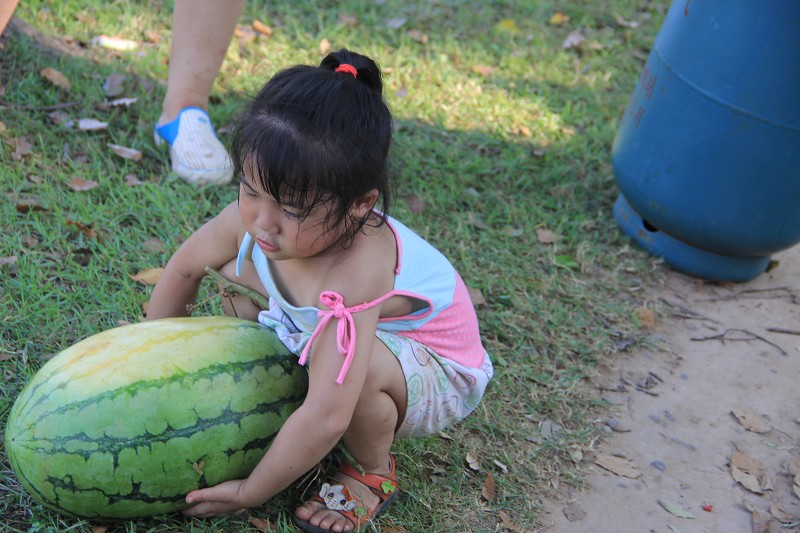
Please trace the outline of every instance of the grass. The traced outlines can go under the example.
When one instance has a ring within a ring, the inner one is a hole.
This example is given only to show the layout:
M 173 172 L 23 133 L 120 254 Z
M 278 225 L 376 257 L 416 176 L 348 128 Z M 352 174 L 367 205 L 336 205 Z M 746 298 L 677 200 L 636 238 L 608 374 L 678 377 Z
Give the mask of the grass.
M 319 62 L 321 40 L 370 54 L 385 68 L 386 95 L 397 121 L 395 161 L 401 182 L 394 214 L 439 247 L 487 302 L 478 308 L 484 339 L 496 365 L 496 377 L 477 413 L 442 436 L 396 444 L 404 497 L 376 525 L 382 531 L 531 531 L 543 524 L 541 498 L 552 495 L 554 483 L 581 486 L 577 468 L 599 434 L 597 418 L 603 407 L 587 391 L 586 382 L 614 354 L 619 338 L 643 338 L 633 314 L 637 289 L 653 262 L 629 244 L 614 223 L 610 210 L 617 192 L 610 163 L 610 147 L 619 120 L 667 6 L 665 2 L 642 0 L 579 0 L 571 3 L 456 0 L 410 2 L 349 0 L 330 2 L 248 2 L 242 24 L 258 19 L 274 28 L 273 37 L 233 41 L 214 90 L 211 116 L 221 128 L 270 74 L 290 64 Z M 167 154 L 152 147 L 152 126 L 159 113 L 167 71 L 171 6 L 164 1 L 56 2 L 29 0 L 16 10 L 26 29 L 4 34 L 0 62 L 2 139 L 0 193 L 0 424 L 23 385 L 48 357 L 87 336 L 121 323 L 139 321 L 151 289 L 129 278 L 143 269 L 162 266 L 181 241 L 236 194 L 234 186 L 194 188 L 170 174 Z M 44 509 L 22 490 L 0 452 L 0 512 L 7 531 L 92 531 L 92 523 L 60 517 Z M 110 526 L 111 531 L 252 531 L 246 517 L 205 521 L 163 517 Z M 294 531 L 288 520 L 300 493 L 294 489 L 250 513 L 271 520 L 277 531 Z M 113 73 L 126 74 L 123 96 L 139 99 L 131 107 L 103 110 L 105 79 Z M 93 118 L 110 123 L 106 131 L 80 132 L 48 118 L 59 104 L 70 119 Z M 115 52 L 91 46 L 92 38 L 103 33 L 147 43 L 134 52 Z M 39 74 L 47 66 L 59 70 L 72 82 L 70 91 L 55 87 Z M 135 148 L 145 155 L 138 163 L 111 154 L 107 142 Z M 562 41 L 575 29 L 587 38 L 581 50 L 562 49 Z M 480 493 L 489 471 L 496 481 L 496 499 L 488 502 Z M 99 182 L 96 188 L 76 193 L 67 184 L 76 177 Z M 14 156 L 22 136 L 32 144 L 29 154 Z M 558 237 L 553 243 L 541 242 L 537 230 L 549 230 Z M 562 26 L 548 23 L 558 10 L 570 17 Z M 480 472 L 467 467 L 467 452 L 481 461 Z M 212 299 L 198 313 L 219 313 L 219 304 Z M 127 175 L 135 175 L 142 185 L 126 186 Z M 352 28 L 344 14 L 358 20 Z

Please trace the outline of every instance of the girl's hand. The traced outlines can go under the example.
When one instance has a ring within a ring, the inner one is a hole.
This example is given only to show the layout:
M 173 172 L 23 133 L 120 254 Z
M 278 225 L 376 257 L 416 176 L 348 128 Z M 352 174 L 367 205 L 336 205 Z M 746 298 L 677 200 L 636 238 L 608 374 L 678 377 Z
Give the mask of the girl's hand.
M 202 518 L 239 512 L 248 506 L 243 500 L 242 496 L 245 480 L 240 480 L 227 481 L 209 488 L 192 491 L 186 497 L 186 503 L 191 506 L 182 511 L 183 515 L 193 516 Z

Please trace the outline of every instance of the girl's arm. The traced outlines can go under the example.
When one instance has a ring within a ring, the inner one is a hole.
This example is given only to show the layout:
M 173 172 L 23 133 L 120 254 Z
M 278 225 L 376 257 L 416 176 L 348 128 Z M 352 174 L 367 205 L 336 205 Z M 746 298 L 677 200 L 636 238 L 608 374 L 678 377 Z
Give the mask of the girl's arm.
M 188 316 L 187 306 L 194 302 L 202 279 L 205 274 L 205 266 L 217 269 L 235 259 L 238 253 L 238 245 L 245 233 L 239 216 L 237 202 L 234 201 L 223 209 L 217 216 L 205 224 L 188 238 L 172 256 L 155 286 L 148 305 L 147 320 L 169 317 Z
M 309 374 L 309 390 L 303 404 L 288 418 L 265 455 L 247 479 L 230 481 L 210 488 L 188 493 L 186 501 L 192 506 L 183 513 L 195 516 L 210 516 L 228 513 L 244 508 L 260 505 L 285 488 L 322 460 L 334 447 L 348 428 L 363 387 L 371 359 L 380 310 L 378 306 L 353 315 L 357 333 L 356 351 L 350 369 L 341 385 L 335 382 L 344 360 L 336 347 L 336 323 L 330 322 L 315 340 L 311 350 Z

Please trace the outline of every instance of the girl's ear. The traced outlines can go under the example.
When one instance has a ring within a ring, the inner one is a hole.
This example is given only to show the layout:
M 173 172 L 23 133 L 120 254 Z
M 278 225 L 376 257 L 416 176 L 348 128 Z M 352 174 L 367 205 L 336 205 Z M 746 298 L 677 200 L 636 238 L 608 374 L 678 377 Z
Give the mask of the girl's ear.
M 378 189 L 371 189 L 365 194 L 353 202 L 350 212 L 354 219 L 364 219 L 372 210 L 378 198 L 379 194 Z

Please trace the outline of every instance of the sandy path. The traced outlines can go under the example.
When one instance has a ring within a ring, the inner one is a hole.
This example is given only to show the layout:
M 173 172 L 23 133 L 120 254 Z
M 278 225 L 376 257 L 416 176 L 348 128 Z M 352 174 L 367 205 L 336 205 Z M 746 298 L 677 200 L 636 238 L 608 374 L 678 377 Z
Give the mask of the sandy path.
M 779 266 L 747 284 L 705 284 L 677 273 L 668 274 L 665 285 L 652 296 L 669 301 L 678 317 L 657 313 L 653 335 L 656 341 L 652 349 L 619 356 L 608 373 L 597 380 L 598 393 L 614 406 L 608 415 L 618 420 L 618 428 L 631 431 L 610 433 L 587 462 L 585 471 L 591 490 L 564 492 L 562 501 L 546 503 L 545 532 L 701 532 L 800 531 L 796 526 L 787 530 L 775 517 L 783 518 L 783 524 L 800 521 L 800 486 L 795 494 L 789 463 L 795 459 L 800 466 L 800 335 L 771 332 L 767 328 L 782 328 L 800 333 L 800 246 L 776 255 Z M 750 491 L 732 478 L 731 460 L 737 451 L 763 463 L 765 475 L 761 479 L 762 495 Z M 641 475 L 634 479 L 613 473 L 593 463 L 600 456 L 623 456 Z M 771 429 L 763 434 L 750 431 L 731 413 L 749 409 Z M 692 514 L 695 518 L 680 518 L 658 504 L 661 498 Z M 724 339 L 692 340 L 724 334 Z M 660 310 L 670 307 L 659 301 Z M 733 341 L 747 337 L 755 340 Z

